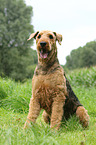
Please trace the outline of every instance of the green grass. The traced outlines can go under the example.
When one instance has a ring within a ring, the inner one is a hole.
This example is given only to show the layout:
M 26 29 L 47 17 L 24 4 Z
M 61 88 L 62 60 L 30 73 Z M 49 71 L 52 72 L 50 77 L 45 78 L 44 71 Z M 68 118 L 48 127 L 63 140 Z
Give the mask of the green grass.
M 29 105 L 31 94 L 32 89 L 31 80 L 29 80 L 23 84 L 19 82 L 17 83 L 11 80 L 6 78 L 7 79 L 0 78 L 0 145 L 81 145 L 95 145 L 96 143 L 96 67 L 93 67 L 89 69 L 83 69 L 75 70 L 67 74 L 67 76 L 70 81 L 72 87 L 74 91 L 78 97 L 80 101 L 88 111 L 88 113 L 90 116 L 90 123 L 88 129 L 83 129 L 78 120 L 75 116 L 72 117 L 62 125 L 59 131 L 51 130 L 49 125 L 45 124 L 42 118 L 42 110 L 36 122 L 36 124 L 31 125 L 27 130 L 23 130 L 24 124 L 25 123 L 28 112 Z

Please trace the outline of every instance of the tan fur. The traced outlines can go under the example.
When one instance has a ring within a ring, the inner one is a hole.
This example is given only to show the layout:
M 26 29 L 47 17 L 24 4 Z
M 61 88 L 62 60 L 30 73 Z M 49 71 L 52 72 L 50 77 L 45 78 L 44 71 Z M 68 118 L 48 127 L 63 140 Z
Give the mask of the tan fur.
M 63 75 L 63 72 L 58 70 L 54 74 L 44 75 L 34 76 L 32 80 L 32 97 L 30 101 L 29 108 L 29 113 L 27 118 L 28 120 L 27 122 L 31 121 L 34 122 L 37 118 L 39 114 L 41 108 L 45 109 L 47 113 L 51 116 L 51 127 L 57 126 L 56 127 L 57 129 L 60 125 L 61 119 L 62 121 L 63 111 L 64 102 L 65 100 L 66 88 L 65 83 L 66 85 L 65 79 Z
M 38 64 L 35 70 L 35 72 L 32 81 L 32 97 L 30 101 L 29 107 L 29 111 L 26 123 L 25 122 L 25 127 L 31 122 L 35 122 L 39 114 L 41 109 L 44 109 L 43 116 L 45 122 L 48 123 L 50 122 L 51 124 L 51 128 L 56 128 L 57 130 L 60 126 L 62 118 L 64 112 L 64 108 L 63 108 L 65 103 L 66 97 L 68 94 L 66 86 L 66 78 L 64 77 L 64 73 L 63 69 L 58 62 L 57 56 L 57 52 L 56 41 L 60 44 L 62 40 L 62 35 L 58 34 L 54 32 L 48 31 L 40 31 L 42 32 L 37 31 L 36 33 L 31 34 L 28 40 L 35 38 L 36 40 L 37 48 L 38 60 Z M 83 121 L 84 126 L 87 118 L 86 112 L 82 114 L 81 109 L 78 108 L 77 112 L 76 112 L 78 117 L 80 118 L 80 121 Z M 42 47 L 41 44 L 41 42 L 46 42 L 46 46 Z M 46 52 L 41 53 L 42 49 L 44 49 L 42 50 L 47 52 L 45 53 Z M 46 58 L 41 58 L 44 57 Z
M 76 114 L 83 126 L 83 127 L 87 127 L 89 124 L 89 114 L 88 116 L 87 111 L 83 106 L 79 106 L 77 109 Z
M 50 123 L 50 116 L 44 109 L 42 116 L 44 120 L 46 123 Z

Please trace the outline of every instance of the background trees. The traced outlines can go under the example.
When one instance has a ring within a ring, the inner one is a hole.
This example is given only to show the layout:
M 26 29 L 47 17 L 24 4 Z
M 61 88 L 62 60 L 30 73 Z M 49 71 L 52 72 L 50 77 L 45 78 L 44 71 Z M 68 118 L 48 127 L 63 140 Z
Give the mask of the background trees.
M 0 76 L 7 76 L 13 78 L 13 79 L 22 81 L 28 78 L 32 77 L 37 61 L 37 56 L 36 51 L 35 51 L 30 47 L 33 45 L 33 41 L 32 40 L 27 42 L 27 40 L 30 34 L 31 33 L 35 30 L 33 30 L 33 25 L 31 25 L 32 21 L 33 12 L 32 7 L 28 6 L 27 7 L 23 0 L 0 0 Z M 86 44 L 84 47 L 80 47 L 71 51 L 70 55 L 66 57 L 66 63 L 64 67 L 68 69 L 74 69 L 84 67 L 89 67 L 92 65 L 96 65 L 96 40 Z
M 80 47 L 77 49 L 72 50 L 69 56 L 66 57 L 66 62 L 65 66 L 70 69 L 74 69 L 84 67 L 89 67 L 95 65 L 96 65 L 96 41 L 94 41 L 87 43 L 84 47 Z
M 30 77 L 30 73 L 31 75 L 33 74 L 29 72 L 32 71 L 33 71 L 34 66 L 31 64 L 36 64 L 37 62 L 37 60 L 36 51 L 35 51 L 30 48 L 33 43 L 33 41 L 29 41 L 27 44 L 27 40 L 31 32 L 32 34 L 33 30 L 33 25 L 31 25 L 31 18 L 33 13 L 32 11 L 32 7 L 26 6 L 26 5 L 23 0 L 0 0 L 0 41 L 0 73 L 1 77 L 2 75 L 10 77 L 16 80 L 22 80 L 26 78 Z

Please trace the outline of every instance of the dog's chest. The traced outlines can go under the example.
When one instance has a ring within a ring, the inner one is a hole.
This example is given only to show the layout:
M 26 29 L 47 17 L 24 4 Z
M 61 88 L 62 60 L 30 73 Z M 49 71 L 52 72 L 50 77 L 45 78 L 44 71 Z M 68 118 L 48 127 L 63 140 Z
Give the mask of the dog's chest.
M 34 75 L 32 81 L 32 90 L 34 91 L 42 89 L 41 88 L 45 90 L 47 89 L 52 90 L 50 89 L 55 89 L 56 91 L 57 87 L 59 89 L 60 88 L 65 89 L 66 85 L 66 81 L 62 71 L 60 70 L 59 70 L 55 72 L 50 74 L 43 75 L 39 74 L 41 75 Z
M 33 97 L 37 98 L 35 97 L 39 98 L 41 107 L 42 108 L 46 110 L 48 111 L 46 112 L 50 112 L 51 111 L 52 103 L 55 97 L 61 93 L 59 92 L 63 93 L 63 95 L 65 94 L 66 90 L 66 84 L 65 79 L 62 73 L 61 72 L 57 72 L 55 73 L 54 73 L 46 75 L 38 75 L 33 77 L 32 82 L 32 91 Z

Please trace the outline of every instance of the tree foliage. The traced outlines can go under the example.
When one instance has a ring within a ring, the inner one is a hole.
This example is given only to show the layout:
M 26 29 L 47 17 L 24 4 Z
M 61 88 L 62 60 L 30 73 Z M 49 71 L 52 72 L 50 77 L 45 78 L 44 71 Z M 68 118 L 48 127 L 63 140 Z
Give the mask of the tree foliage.
M 72 50 L 70 55 L 66 57 L 66 62 L 65 67 L 70 68 L 68 69 L 73 69 L 85 67 L 88 67 L 96 65 L 96 41 L 91 41 L 93 42 L 88 42 L 84 47 L 80 47 L 77 49 Z
M 31 24 L 32 11 L 32 7 L 26 5 L 23 0 L 0 0 L 0 75 L 4 75 L 10 77 L 11 77 L 16 80 L 22 80 L 26 78 L 30 77 L 30 73 L 28 70 L 32 71 L 34 67 L 32 69 L 32 64 L 36 64 L 37 63 L 37 59 L 36 52 L 30 48 L 33 43 L 33 41 L 27 42 L 27 40 L 31 32 L 32 34 L 33 30 L 33 26 Z M 31 70 L 29 69 L 31 66 Z

